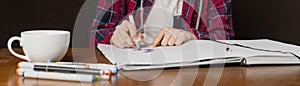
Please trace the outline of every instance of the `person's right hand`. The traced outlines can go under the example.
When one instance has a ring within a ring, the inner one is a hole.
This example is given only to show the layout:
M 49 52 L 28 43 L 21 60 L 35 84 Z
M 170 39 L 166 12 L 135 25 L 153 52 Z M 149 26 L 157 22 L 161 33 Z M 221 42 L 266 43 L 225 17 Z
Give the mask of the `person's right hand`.
M 131 48 L 135 47 L 135 45 L 133 41 L 134 39 L 135 41 L 136 35 L 137 30 L 135 25 L 126 20 L 124 20 L 120 25 L 116 26 L 116 28 L 110 40 L 110 43 L 120 48 L 126 48 L 131 47 Z M 138 39 L 139 43 L 140 42 L 143 40 L 143 36 L 142 33 L 139 32 Z

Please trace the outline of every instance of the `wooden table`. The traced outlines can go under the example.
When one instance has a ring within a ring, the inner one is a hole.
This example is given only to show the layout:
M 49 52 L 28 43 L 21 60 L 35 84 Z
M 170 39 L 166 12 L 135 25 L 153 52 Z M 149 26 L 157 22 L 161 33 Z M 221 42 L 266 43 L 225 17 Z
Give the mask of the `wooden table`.
M 17 58 L 10 54 L 6 48 L 0 49 L 0 86 L 42 86 L 46 85 L 55 86 L 82 86 L 80 85 L 89 86 L 108 86 L 112 85 L 123 86 L 134 86 L 138 85 L 143 86 L 147 86 L 151 85 L 156 86 L 166 86 L 170 85 L 181 86 L 187 86 L 191 85 L 198 86 L 205 85 L 209 86 L 213 85 L 228 86 L 282 86 L 300 86 L 300 65 L 280 66 L 266 66 L 248 67 L 232 66 L 223 68 L 221 67 L 217 67 L 209 69 L 208 67 L 192 68 L 187 68 L 181 69 L 177 68 L 171 69 L 166 69 L 161 72 L 160 70 L 154 70 L 132 71 L 121 71 L 111 80 L 103 80 L 90 83 L 85 83 L 70 81 L 47 80 L 41 79 L 36 79 L 24 78 L 17 75 L 15 71 L 17 67 L 17 63 L 23 60 Z M 71 52 L 71 48 L 68 52 L 62 61 L 72 61 L 72 57 L 81 57 L 83 62 L 94 62 L 109 63 L 99 51 L 93 49 L 81 48 L 74 48 L 75 52 Z M 96 58 L 90 61 L 88 60 L 84 60 L 84 58 L 89 58 L 94 56 L 89 54 L 96 52 Z M 16 51 L 21 53 L 22 49 L 17 48 Z M 221 72 L 211 71 L 209 70 L 221 70 Z M 220 78 L 217 76 L 220 75 Z M 135 78 L 131 77 L 134 76 Z

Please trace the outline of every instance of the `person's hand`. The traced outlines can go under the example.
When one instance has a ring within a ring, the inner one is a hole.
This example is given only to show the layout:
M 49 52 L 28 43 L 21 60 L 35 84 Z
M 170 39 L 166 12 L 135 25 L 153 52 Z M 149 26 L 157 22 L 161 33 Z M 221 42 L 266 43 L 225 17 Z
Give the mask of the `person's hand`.
M 133 41 L 134 39 L 135 41 L 136 37 L 137 30 L 135 25 L 126 20 L 124 20 L 120 25 L 116 26 L 116 28 L 110 40 L 110 43 L 120 48 L 136 47 L 135 46 L 135 45 Z M 140 43 L 143 39 L 143 36 L 140 32 L 138 36 L 138 40 Z
M 153 40 L 153 41 L 150 46 L 151 48 L 155 47 L 159 45 L 166 46 L 172 46 L 176 45 L 176 46 L 180 45 L 185 42 L 189 40 L 193 40 L 198 38 L 193 34 L 190 32 L 184 30 L 172 28 L 170 27 L 164 27 L 166 28 L 162 28 L 157 34 Z

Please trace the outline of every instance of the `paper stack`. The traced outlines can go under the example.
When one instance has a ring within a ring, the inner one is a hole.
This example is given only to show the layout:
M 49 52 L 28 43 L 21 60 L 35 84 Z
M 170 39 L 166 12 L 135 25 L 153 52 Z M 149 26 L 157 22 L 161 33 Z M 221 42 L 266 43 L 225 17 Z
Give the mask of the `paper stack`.
M 112 45 L 102 44 L 98 44 L 98 48 L 112 64 L 116 64 L 120 69 L 125 70 L 134 70 L 155 69 L 159 69 L 176 67 L 195 66 L 201 65 L 220 64 L 241 64 L 242 66 L 267 65 L 295 65 L 300 64 L 300 46 L 294 45 L 272 40 L 266 39 L 259 39 L 257 40 L 192 40 L 185 43 L 179 46 L 159 46 L 155 48 L 150 49 L 146 47 L 138 51 L 134 49 L 127 48 L 123 49 L 116 47 Z

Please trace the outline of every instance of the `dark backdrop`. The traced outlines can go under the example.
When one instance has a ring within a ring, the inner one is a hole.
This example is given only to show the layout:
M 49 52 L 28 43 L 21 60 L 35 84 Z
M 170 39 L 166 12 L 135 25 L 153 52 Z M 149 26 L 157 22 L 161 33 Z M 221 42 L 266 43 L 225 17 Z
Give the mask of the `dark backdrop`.
M 233 6 L 232 4 L 233 11 L 234 29 L 236 34 L 235 39 L 248 39 L 267 38 L 295 44 L 300 45 L 300 39 L 299 41 L 300 33 L 300 25 L 298 21 L 300 18 L 300 4 L 299 6 L 300 0 L 283 0 L 279 1 L 269 0 L 233 0 Z M 85 0 L 2 0 L 0 4 L 0 11 L 1 9 L 0 18 L 0 48 L 5 48 L 8 38 L 15 35 L 19 36 L 21 31 L 27 30 L 38 29 L 58 29 L 67 30 L 72 32 L 75 22 L 77 15 L 81 7 Z M 88 39 L 84 40 L 80 40 L 75 47 L 87 47 Z M 17 46 L 18 42 L 13 45 Z
M 236 39 L 244 39 L 263 38 L 267 38 L 295 44 L 300 45 L 300 21 L 299 23 L 300 15 L 300 5 L 297 3 L 300 3 L 300 0 L 233 0 L 233 12 L 234 28 L 236 35 Z
M 81 7 L 81 6 L 84 2 L 84 0 L 2 0 L 0 4 L 1 13 L 0 14 L 0 25 L 1 23 L 0 28 L 1 29 L 0 34 L 0 48 L 7 47 L 6 44 L 8 39 L 12 36 L 20 36 L 20 32 L 27 30 L 42 29 L 55 29 L 71 31 L 71 34 L 76 20 L 76 18 L 78 13 Z M 18 47 L 18 42 L 15 42 L 13 46 Z

